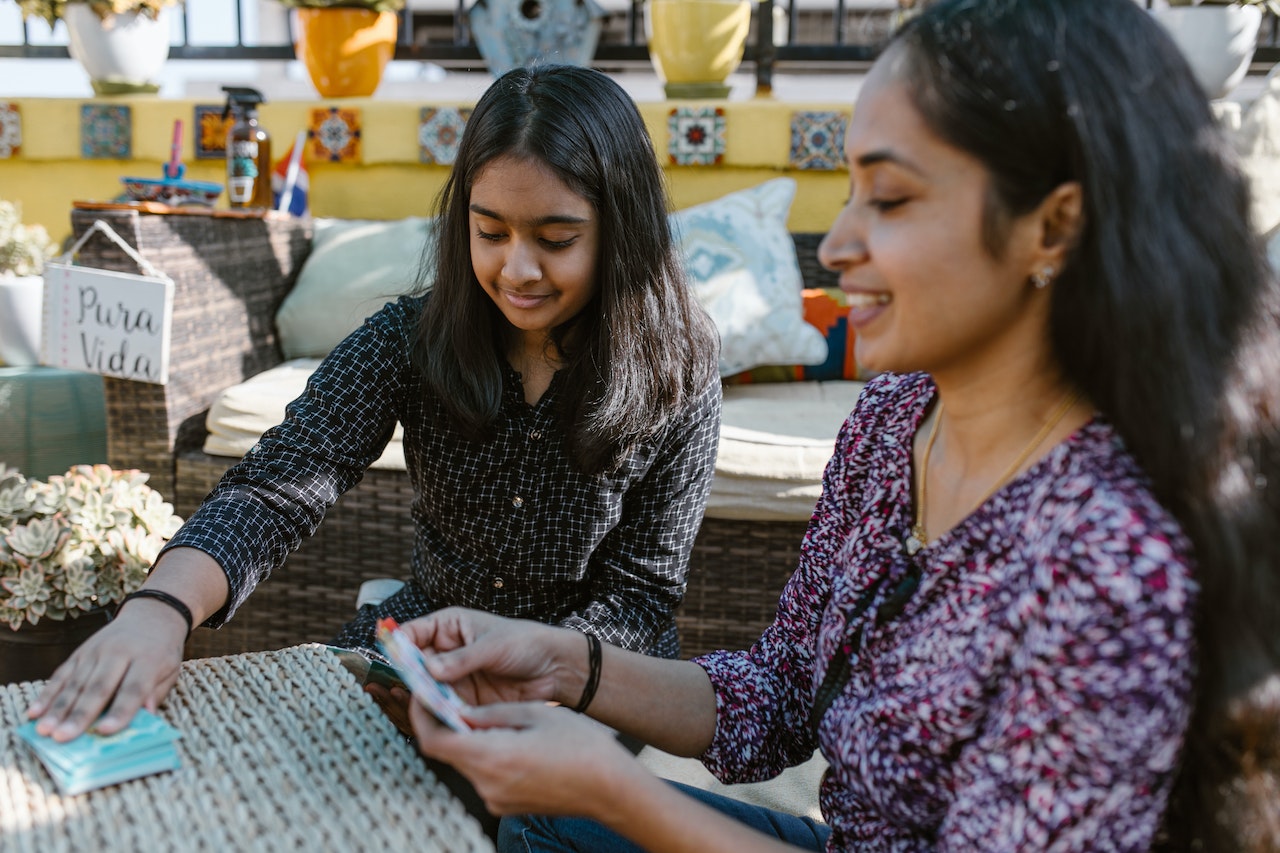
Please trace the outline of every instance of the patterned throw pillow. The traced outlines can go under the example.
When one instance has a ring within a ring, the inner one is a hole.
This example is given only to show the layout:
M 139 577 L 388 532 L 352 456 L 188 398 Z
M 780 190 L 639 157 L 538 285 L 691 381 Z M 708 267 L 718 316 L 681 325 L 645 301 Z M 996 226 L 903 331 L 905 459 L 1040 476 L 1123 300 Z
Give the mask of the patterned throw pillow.
M 672 226 L 686 262 L 686 272 L 696 296 L 713 319 L 721 337 L 720 372 L 725 377 L 761 365 L 819 364 L 829 355 L 823 336 L 803 319 L 801 295 L 802 281 L 793 241 L 787 229 L 787 218 L 797 185 L 792 178 L 779 178 L 671 214 Z
M 847 318 L 850 308 L 845 294 L 837 288 L 807 288 L 802 291 L 803 319 L 821 332 L 827 342 L 827 360 L 817 365 L 770 365 L 762 366 L 725 378 L 727 384 L 745 384 L 813 380 L 817 381 L 840 380 L 863 380 L 867 378 L 857 365 L 854 352 L 855 334 L 849 326 Z

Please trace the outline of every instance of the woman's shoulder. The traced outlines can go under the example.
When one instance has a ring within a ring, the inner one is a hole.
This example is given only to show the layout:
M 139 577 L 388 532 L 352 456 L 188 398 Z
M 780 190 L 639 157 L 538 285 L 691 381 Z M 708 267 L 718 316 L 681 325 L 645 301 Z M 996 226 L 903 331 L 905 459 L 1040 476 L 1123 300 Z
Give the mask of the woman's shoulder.
M 1058 565 L 1071 564 L 1092 575 L 1105 586 L 1153 583 L 1161 591 L 1182 597 L 1195 592 L 1191 543 L 1172 513 L 1157 500 L 1149 480 L 1111 425 L 1099 416 L 1079 430 L 1047 458 L 1042 475 L 1032 480 L 1033 497 L 1025 515 L 1026 523 L 1039 529 L 1039 535 L 1032 538 L 1054 553 L 1040 555 L 1036 562 Z
M 838 439 L 838 443 L 847 443 L 855 435 L 870 438 L 878 437 L 893 441 L 905 440 L 915 432 L 924 411 L 935 394 L 935 387 L 932 380 L 926 373 L 881 373 L 868 381 L 859 395 Z
M 1155 498 L 1150 480 L 1127 448 L 1123 440 L 1110 423 L 1101 416 L 1096 416 L 1063 443 L 1060 452 L 1050 454 L 1046 465 L 1051 485 L 1050 493 L 1059 500 L 1100 509 L 1127 509 L 1119 518 L 1138 515 L 1162 526 L 1176 526 L 1171 514 Z

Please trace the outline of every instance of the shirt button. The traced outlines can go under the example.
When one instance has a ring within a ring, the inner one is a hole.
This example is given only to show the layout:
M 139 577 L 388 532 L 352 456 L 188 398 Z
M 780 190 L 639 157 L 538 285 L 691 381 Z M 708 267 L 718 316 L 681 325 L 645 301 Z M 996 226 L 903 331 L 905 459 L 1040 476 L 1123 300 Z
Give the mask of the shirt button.
M 529 434 L 529 438 L 533 441 L 541 441 L 543 435 L 541 430 L 533 429 Z
M 496 589 L 503 589 L 504 585 L 504 581 L 502 577 L 497 577 L 493 579 L 492 586 Z
M 522 496 L 517 495 L 512 498 L 512 503 L 513 507 L 518 508 L 522 507 L 524 502 Z

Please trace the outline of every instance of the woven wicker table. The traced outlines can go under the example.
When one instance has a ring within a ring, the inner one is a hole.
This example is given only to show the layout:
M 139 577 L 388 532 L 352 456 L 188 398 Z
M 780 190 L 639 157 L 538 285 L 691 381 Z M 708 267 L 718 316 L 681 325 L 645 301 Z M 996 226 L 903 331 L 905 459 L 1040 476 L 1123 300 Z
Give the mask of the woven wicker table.
M 6 851 L 190 851 L 367 850 L 492 851 L 492 844 L 462 806 L 425 767 L 418 756 L 333 656 L 320 645 L 307 645 L 276 651 L 188 661 L 160 714 L 179 729 L 182 768 L 73 797 L 60 796 L 44 768 L 14 734 L 40 685 L 29 682 L 0 687 L 0 846 Z

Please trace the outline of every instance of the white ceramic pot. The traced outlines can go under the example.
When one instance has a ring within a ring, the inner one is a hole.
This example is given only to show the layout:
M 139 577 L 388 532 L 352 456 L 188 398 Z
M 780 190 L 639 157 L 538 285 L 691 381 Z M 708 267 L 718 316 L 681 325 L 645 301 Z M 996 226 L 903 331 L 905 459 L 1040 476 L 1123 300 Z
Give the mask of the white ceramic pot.
M 30 366 L 39 363 L 43 305 L 43 278 L 39 276 L 15 276 L 0 273 L 0 362 L 8 366 Z
M 64 8 L 63 16 L 67 26 L 69 38 L 68 51 L 86 70 L 98 94 L 117 94 L 140 91 L 156 91 L 159 73 L 169 54 L 169 29 L 164 9 L 155 19 L 133 12 L 112 15 L 101 21 L 87 3 L 69 2 Z
M 1202 6 L 1155 8 L 1151 14 L 1164 26 L 1189 62 L 1198 81 L 1210 99 L 1222 98 L 1238 85 L 1247 71 L 1255 50 L 1262 14 L 1257 6 Z

